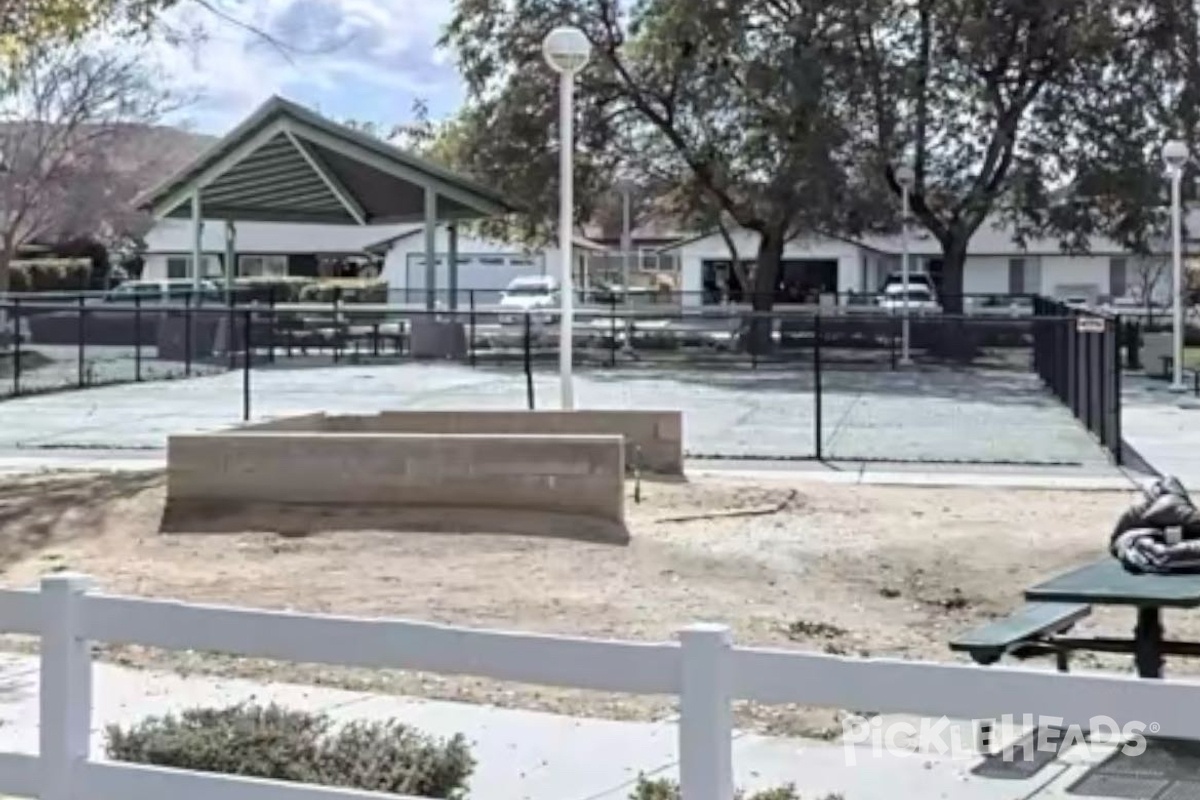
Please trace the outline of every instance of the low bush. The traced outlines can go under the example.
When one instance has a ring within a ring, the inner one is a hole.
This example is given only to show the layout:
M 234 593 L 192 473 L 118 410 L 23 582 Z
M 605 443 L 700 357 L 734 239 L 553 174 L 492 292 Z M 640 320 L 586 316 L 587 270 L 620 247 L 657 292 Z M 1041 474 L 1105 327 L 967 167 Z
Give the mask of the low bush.
M 298 302 L 305 288 L 316 283 L 316 279 L 299 276 L 262 276 L 258 277 L 242 277 L 235 280 L 236 291 L 240 302 L 265 302 L 288 303 Z
M 350 303 L 366 303 L 379 304 L 388 302 L 388 284 L 382 280 L 360 279 L 331 279 L 305 286 L 300 293 L 300 302 L 311 303 L 332 303 L 336 298 L 339 302 Z
M 448 740 L 436 740 L 394 721 L 383 723 L 353 723 L 339 727 L 326 715 L 292 711 L 273 706 L 242 705 L 220 709 L 193 709 L 176 716 L 150 717 L 126 730 L 114 725 L 106 730 L 106 748 L 109 759 L 190 770 L 454 800 L 463 797 L 475 763 L 465 741 L 459 734 Z
M 629 800 L 681 800 L 681 791 L 678 783 L 668 779 L 659 779 L 651 780 L 639 775 L 638 781 Z M 735 800 L 802 800 L 793 784 L 788 784 L 783 786 L 759 791 L 748 795 L 742 791 L 735 792 Z M 826 795 L 822 800 L 843 800 L 842 795 Z
M 15 292 L 80 291 L 88 288 L 92 269 L 90 259 L 39 259 L 13 261 L 10 265 L 10 291 Z

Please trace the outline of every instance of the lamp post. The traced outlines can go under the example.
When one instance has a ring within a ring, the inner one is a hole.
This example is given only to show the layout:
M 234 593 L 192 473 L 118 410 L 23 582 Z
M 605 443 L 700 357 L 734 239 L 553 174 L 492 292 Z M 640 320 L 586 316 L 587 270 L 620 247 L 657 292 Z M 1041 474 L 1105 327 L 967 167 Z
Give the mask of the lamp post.
M 564 410 L 572 410 L 574 406 L 572 375 L 573 363 L 573 305 L 574 301 L 572 243 L 573 197 L 573 101 L 575 76 L 587 64 L 590 54 L 590 44 L 582 31 L 572 27 L 559 27 L 548 33 L 543 42 L 543 54 L 550 67 L 560 74 L 560 211 L 559 242 L 561 257 L 560 364 L 561 405 Z
M 910 264 L 909 229 L 910 203 L 910 193 L 915 181 L 915 171 L 908 165 L 901 165 L 895 169 L 895 178 L 901 189 L 902 203 L 902 229 L 901 233 L 902 247 L 902 346 L 900 364 L 907 365 L 912 364 L 910 346 L 910 314 L 909 291 Z
M 625 313 L 623 350 L 627 355 L 632 349 L 632 324 L 630 294 L 632 243 L 632 195 L 637 185 L 631 178 L 625 177 L 617 180 L 617 188 L 622 196 L 622 235 L 621 239 L 622 265 L 623 309 Z
M 1184 167 L 1189 157 L 1187 145 L 1183 141 L 1172 140 L 1163 145 L 1162 158 L 1167 168 L 1171 183 L 1172 248 L 1173 266 L 1172 290 L 1173 298 L 1173 373 L 1170 391 L 1180 393 L 1187 391 L 1183 381 L 1183 365 L 1184 343 L 1183 316 L 1182 221 L 1181 185 Z

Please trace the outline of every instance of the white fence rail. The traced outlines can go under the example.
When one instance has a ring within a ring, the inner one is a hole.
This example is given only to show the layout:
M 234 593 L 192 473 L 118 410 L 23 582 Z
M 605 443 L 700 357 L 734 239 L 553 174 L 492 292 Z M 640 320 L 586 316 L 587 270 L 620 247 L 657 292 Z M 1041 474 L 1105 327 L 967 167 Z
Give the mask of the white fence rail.
M 0 591 L 0 631 L 41 635 L 40 755 L 0 754 L 0 794 L 54 800 L 395 800 L 397 796 L 136 765 L 89 761 L 92 673 L 90 642 L 128 643 L 171 649 L 195 649 L 294 661 L 467 674 L 504 680 L 638 694 L 674 694 L 680 697 L 679 740 L 681 784 L 685 800 L 732 800 L 732 700 L 739 699 L 986 720 L 1010 714 L 1062 718 L 1064 725 L 1086 725 L 1088 720 L 1104 715 L 1122 727 L 1131 722 L 1157 723 L 1159 736 L 1200 739 L 1200 684 L 874 659 L 857 659 L 780 650 L 734 647 L 727 627 L 700 624 L 681 631 L 678 643 L 640 643 L 478 630 L 422 623 L 259 611 L 91 594 L 86 576 L 59 575 L 43 579 L 40 591 Z

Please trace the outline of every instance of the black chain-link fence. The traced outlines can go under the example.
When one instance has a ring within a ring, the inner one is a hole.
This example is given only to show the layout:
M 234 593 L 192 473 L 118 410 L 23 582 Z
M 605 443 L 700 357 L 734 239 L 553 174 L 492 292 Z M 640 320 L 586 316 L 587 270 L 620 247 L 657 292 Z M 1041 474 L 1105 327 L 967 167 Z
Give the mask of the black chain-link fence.
M 1039 298 L 1035 308 L 1035 369 L 1046 385 L 1111 454 L 1116 464 L 1120 464 L 1122 456 L 1121 416 L 1121 397 L 1122 339 L 1125 333 L 1119 318 L 1091 311 L 1070 308 L 1058 301 Z
M 1110 366 L 1116 333 L 1076 333 L 1077 313 L 1040 300 L 1032 310 L 1015 303 L 1004 313 L 965 315 L 923 312 L 904 313 L 839 306 L 819 311 L 786 308 L 756 313 L 743 307 L 658 305 L 628 307 L 615 300 L 606 305 L 591 303 L 577 307 L 572 328 L 572 364 L 579 374 L 609 381 L 667 380 L 702 391 L 718 388 L 755 401 L 735 430 L 742 443 L 729 451 L 743 457 L 933 462 L 1074 463 L 1080 458 L 1077 441 L 1055 449 L 1046 443 L 1071 437 L 1071 425 L 1044 390 L 1042 382 L 1119 458 L 1119 377 Z M 61 298 L 15 299 L 0 304 L 8 343 L 0 343 L 0 397 L 113 384 L 184 378 L 241 370 L 244 411 L 249 418 L 255 396 L 251 366 L 258 370 L 435 362 L 522 375 L 523 402 L 530 408 L 549 405 L 538 397 L 538 377 L 554 372 L 561 359 L 561 319 L 558 307 L 476 306 L 450 311 L 365 303 L 178 302 L 170 305 Z M 795 433 L 785 445 L 771 440 L 781 428 Z

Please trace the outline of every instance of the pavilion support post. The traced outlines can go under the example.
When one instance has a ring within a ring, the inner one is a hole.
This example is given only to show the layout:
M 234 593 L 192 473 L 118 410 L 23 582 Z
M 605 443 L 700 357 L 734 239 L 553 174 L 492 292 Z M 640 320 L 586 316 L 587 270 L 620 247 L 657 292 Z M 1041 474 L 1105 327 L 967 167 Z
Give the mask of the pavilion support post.
M 192 247 L 192 259 L 193 301 L 199 301 L 203 279 L 203 227 L 201 197 L 199 189 L 193 192 L 191 199 Z
M 426 288 L 426 310 L 433 312 L 436 308 L 437 279 L 436 260 L 437 201 L 437 194 L 433 189 L 426 187 L 424 193 L 425 280 Z
M 451 311 L 456 311 L 458 307 L 459 278 L 458 271 L 458 227 L 456 222 L 448 225 L 448 249 L 447 253 L 448 263 L 448 278 L 449 306 Z
M 236 279 L 238 276 L 236 242 L 236 224 L 231 220 L 225 220 L 225 253 L 224 257 L 225 267 L 225 291 L 227 304 L 232 304 L 233 300 Z

